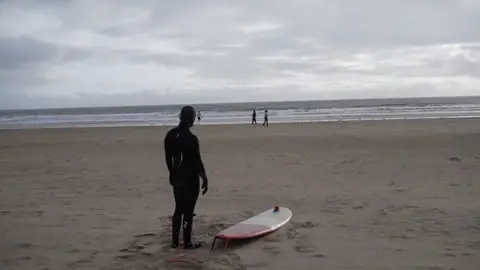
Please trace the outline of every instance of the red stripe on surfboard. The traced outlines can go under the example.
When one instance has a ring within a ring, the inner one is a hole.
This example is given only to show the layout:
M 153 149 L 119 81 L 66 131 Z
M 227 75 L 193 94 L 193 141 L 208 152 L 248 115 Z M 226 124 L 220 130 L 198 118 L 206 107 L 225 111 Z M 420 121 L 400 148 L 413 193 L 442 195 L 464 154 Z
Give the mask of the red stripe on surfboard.
M 216 238 L 231 239 L 239 239 L 250 238 L 260 236 L 269 232 L 272 231 L 272 228 L 262 225 L 248 224 L 244 224 L 240 223 L 224 230 L 217 234 Z

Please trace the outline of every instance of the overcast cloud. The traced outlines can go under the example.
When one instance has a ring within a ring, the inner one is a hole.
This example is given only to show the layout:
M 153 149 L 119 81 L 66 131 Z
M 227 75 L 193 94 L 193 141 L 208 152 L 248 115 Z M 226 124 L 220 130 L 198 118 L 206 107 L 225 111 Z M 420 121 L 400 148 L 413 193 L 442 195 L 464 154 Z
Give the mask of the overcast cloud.
M 0 109 L 22 108 L 189 103 L 279 100 L 470 95 L 480 95 L 480 0 L 246 0 L 242 1 L 174 0 L 2 0 L 0 4 Z

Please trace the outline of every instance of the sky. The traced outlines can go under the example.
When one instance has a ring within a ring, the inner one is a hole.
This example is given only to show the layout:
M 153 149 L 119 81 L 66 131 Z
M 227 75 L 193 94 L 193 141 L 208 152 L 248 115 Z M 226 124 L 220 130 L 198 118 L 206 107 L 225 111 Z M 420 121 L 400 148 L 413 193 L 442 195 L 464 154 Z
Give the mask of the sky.
M 0 109 L 133 105 L 142 105 L 285 100 L 406 97 L 415 96 L 443 96 L 480 95 L 480 0 L 245 0 L 241 1 L 197 0 L 0 0 Z

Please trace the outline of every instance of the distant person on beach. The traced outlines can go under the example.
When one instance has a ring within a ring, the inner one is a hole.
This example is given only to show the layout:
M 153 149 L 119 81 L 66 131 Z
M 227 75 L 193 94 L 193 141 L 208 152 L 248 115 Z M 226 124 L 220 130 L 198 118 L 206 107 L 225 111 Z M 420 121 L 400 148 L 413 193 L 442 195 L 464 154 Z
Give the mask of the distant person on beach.
M 253 110 L 252 117 L 252 125 L 257 124 L 256 117 L 256 110 Z
M 200 124 L 202 116 L 201 113 L 201 111 L 198 111 L 197 120 L 198 118 L 198 123 Z
M 262 125 L 264 126 L 268 126 L 268 111 L 269 110 L 265 109 L 264 114 L 264 121 Z
M 191 238 L 192 234 L 192 226 L 194 211 L 200 190 L 200 177 L 202 180 L 202 195 L 205 195 L 208 190 L 208 180 L 202 159 L 200 153 L 199 141 L 196 135 L 193 134 L 190 129 L 194 124 L 196 116 L 196 110 L 191 106 L 186 106 L 181 109 L 179 125 L 169 130 L 165 136 L 164 143 L 166 163 L 168 168 L 170 185 L 172 184 L 175 202 L 175 208 L 172 220 L 172 242 L 171 247 L 176 249 L 179 245 L 179 238 L 180 230 L 183 226 L 183 231 L 184 249 L 194 249 L 202 246 L 202 242 L 193 242 Z

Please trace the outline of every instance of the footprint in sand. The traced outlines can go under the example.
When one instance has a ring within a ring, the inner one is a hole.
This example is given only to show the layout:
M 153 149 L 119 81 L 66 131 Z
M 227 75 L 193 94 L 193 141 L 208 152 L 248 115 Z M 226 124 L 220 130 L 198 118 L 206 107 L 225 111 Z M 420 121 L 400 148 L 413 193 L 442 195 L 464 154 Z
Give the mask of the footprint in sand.
M 299 229 L 309 229 L 318 226 L 318 223 L 315 223 L 311 221 L 305 221 L 303 222 L 291 222 L 291 224 L 288 229 L 287 227 L 286 234 L 286 238 L 290 240 L 300 238 L 304 238 L 304 234 L 303 236 L 298 230 Z
M 275 255 L 279 254 L 281 250 L 276 246 L 270 245 L 266 245 L 263 249 L 264 252 L 270 253 L 274 255 Z
M 468 244 L 468 247 L 473 249 L 478 250 L 480 249 L 480 241 L 476 241 L 474 242 L 470 242 L 472 243 Z
M 24 249 L 31 248 L 33 245 L 31 243 L 25 242 L 23 243 L 19 243 L 17 246 L 20 248 L 26 248 Z
M 208 225 L 206 229 L 209 231 L 213 232 L 217 232 L 217 233 L 229 227 L 234 224 L 218 223 L 213 223 L 215 224 Z
M 294 239 L 299 237 L 300 235 L 300 233 L 294 228 L 288 228 L 286 234 L 288 239 Z
M 458 255 L 451 253 L 442 253 L 441 256 L 446 257 L 455 257 Z
M 203 264 L 203 268 L 199 268 L 199 269 L 220 270 L 226 269 L 231 270 L 231 269 L 240 270 L 246 270 L 247 268 L 241 264 L 241 260 L 240 256 L 235 253 L 231 252 L 227 252 L 224 257 L 213 257 L 211 258 Z
M 270 235 L 265 236 L 264 239 L 265 242 L 270 242 L 277 243 L 282 241 L 281 236 L 279 235 L 270 234 Z M 288 233 L 289 229 L 288 231 L 287 229 L 287 235 Z
M 306 235 L 301 235 L 303 236 L 298 237 L 296 241 L 296 244 L 292 247 L 295 252 L 302 253 L 311 253 L 317 251 L 317 247 L 313 245 L 311 245 Z
M 311 221 L 307 221 L 303 222 L 292 222 L 293 227 L 296 229 L 303 228 L 301 229 L 306 229 L 313 228 L 318 226 L 318 223 L 315 223 Z
M 301 243 L 297 243 L 293 248 L 294 251 L 300 253 L 311 253 L 317 251 L 317 247 L 312 245 Z
M 239 255 L 235 253 L 231 252 L 227 252 L 227 256 L 230 260 L 231 264 L 232 267 L 233 265 L 234 269 L 247 269 L 242 265 L 241 264 L 241 259 Z
M 450 157 L 448 160 L 451 162 L 460 162 L 464 159 L 462 157 L 454 156 L 455 157 Z

